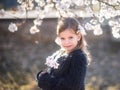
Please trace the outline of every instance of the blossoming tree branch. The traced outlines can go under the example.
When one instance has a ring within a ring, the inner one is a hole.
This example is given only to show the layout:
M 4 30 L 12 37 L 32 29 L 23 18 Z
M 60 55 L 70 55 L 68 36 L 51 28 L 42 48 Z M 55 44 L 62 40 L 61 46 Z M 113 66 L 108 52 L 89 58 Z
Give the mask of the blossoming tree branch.
M 107 22 L 111 28 L 111 30 L 113 37 L 118 38 L 120 38 L 120 0 L 17 0 L 17 1 L 19 4 L 16 12 L 20 14 L 20 16 L 19 17 L 15 16 L 12 16 L 17 19 L 18 18 L 25 16 L 26 20 L 29 16 L 28 15 L 29 12 L 33 11 L 35 12 L 34 17 L 35 15 L 35 19 L 33 21 L 34 25 L 30 28 L 30 33 L 33 34 L 37 33 L 40 31 L 37 27 L 41 25 L 44 18 L 46 18 L 49 12 L 50 14 L 50 11 L 53 16 L 58 18 L 70 16 L 73 17 L 90 17 L 90 19 L 86 22 L 82 24 L 82 28 L 83 27 L 85 31 L 90 30 L 92 30 L 94 34 L 95 35 L 99 35 L 103 34 L 103 29 L 102 31 L 101 25 L 105 22 Z M 15 23 L 11 22 L 8 27 L 8 30 L 12 32 L 14 32 L 18 30 L 18 25 Z M 0 12 L 0 16 L 4 16 L 7 14 L 9 14 L 3 9 L 1 9 Z M 52 14 L 53 12 L 54 14 L 54 15 Z

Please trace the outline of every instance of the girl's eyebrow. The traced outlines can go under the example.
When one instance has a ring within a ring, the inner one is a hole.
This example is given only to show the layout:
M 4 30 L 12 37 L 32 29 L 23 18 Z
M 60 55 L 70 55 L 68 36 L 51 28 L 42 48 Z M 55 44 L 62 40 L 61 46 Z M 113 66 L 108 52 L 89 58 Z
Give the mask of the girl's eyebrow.
M 60 39 L 64 39 L 64 37 L 60 37 Z

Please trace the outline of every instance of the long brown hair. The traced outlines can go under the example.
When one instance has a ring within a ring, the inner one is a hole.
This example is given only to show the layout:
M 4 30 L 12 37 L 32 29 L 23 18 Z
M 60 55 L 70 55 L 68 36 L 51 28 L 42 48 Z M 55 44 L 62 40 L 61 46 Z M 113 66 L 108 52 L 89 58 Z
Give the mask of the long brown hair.
M 71 29 L 75 31 L 76 35 L 79 31 L 80 32 L 80 30 L 79 25 L 80 25 L 79 21 L 75 18 L 71 17 L 66 17 L 68 18 L 63 18 L 59 20 L 57 27 L 57 32 L 56 32 L 59 37 L 59 35 L 60 33 L 67 29 Z M 84 52 L 86 55 L 89 62 L 91 61 L 91 57 L 89 52 L 87 48 L 87 44 L 85 39 L 83 35 L 82 34 L 81 32 L 80 35 L 81 33 L 81 38 L 78 42 L 77 48 L 79 48 L 84 51 Z

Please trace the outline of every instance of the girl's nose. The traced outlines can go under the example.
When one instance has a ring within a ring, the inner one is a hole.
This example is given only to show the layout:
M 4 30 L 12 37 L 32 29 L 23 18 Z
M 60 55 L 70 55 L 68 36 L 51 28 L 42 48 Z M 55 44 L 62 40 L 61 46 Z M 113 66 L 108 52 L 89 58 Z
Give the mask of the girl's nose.
M 65 43 L 68 44 L 69 42 L 69 40 L 65 40 Z

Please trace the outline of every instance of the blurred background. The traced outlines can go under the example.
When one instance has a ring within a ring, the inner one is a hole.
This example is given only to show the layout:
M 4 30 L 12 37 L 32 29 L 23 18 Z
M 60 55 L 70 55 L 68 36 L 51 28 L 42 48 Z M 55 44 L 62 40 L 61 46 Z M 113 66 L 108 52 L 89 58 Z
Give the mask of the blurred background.
M 33 18 L 30 18 L 26 19 L 25 23 L 21 24 L 18 30 L 18 31 L 13 33 L 8 30 L 8 27 L 11 22 L 20 23 L 21 23 L 25 20 L 22 19 L 6 18 L 1 18 L 0 21 L 0 90 L 41 90 L 37 87 L 36 78 L 37 71 L 38 72 L 46 67 L 44 64 L 47 56 L 51 55 L 53 52 L 59 49 L 59 47 L 54 41 L 56 37 L 56 27 L 58 19 L 59 18 L 53 17 L 48 17 L 43 19 L 43 21 L 42 25 L 37 28 L 41 31 L 32 35 L 29 31 L 29 29 L 33 24 Z M 115 40 L 111 33 L 111 29 L 109 25 L 107 24 L 102 24 L 101 29 L 102 27 L 103 33 L 104 34 L 97 36 L 95 36 L 91 30 L 87 31 L 87 35 L 85 37 L 88 44 L 88 48 L 92 56 L 92 61 L 88 68 L 86 82 L 86 90 L 120 90 L 120 56 L 120 39 Z M 16 10 L 17 3 L 16 0 L 11 0 L 11 2 L 8 0 L 0 0 L 0 6 L 1 10 L 3 8 L 7 10 Z M 80 17 L 77 19 L 81 22 L 88 21 L 89 17 L 84 18 Z

